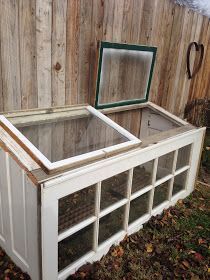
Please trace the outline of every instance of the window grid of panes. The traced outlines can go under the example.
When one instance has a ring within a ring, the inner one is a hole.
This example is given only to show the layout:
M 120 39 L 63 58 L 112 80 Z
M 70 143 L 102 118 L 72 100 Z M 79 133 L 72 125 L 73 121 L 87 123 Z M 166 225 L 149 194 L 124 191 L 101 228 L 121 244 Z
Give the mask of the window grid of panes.
M 118 234 L 125 233 L 137 223 L 142 223 L 152 215 L 155 215 L 159 210 L 163 210 L 166 205 L 178 194 L 185 189 L 190 166 L 191 148 L 190 144 L 179 149 L 154 159 L 139 166 L 116 175 L 103 181 L 67 196 L 59 200 L 58 239 L 58 268 L 59 272 L 64 270 L 85 255 L 91 252 L 96 252 L 105 243 L 110 239 L 117 238 Z

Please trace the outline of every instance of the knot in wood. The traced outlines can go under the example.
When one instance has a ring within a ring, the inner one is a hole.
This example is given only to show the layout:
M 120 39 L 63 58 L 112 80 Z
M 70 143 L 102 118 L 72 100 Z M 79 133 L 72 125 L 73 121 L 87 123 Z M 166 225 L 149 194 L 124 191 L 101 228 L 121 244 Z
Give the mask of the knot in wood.
M 57 71 L 61 70 L 61 66 L 59 62 L 58 61 L 54 67 L 55 70 Z

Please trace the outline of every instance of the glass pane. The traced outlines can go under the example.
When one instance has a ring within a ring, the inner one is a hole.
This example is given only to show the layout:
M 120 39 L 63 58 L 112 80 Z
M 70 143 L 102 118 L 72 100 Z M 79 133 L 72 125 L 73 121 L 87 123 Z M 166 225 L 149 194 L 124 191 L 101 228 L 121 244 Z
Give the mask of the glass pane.
M 80 222 L 91 216 L 93 216 L 95 212 L 95 186 L 91 186 L 82 190 L 69 195 L 61 199 L 59 199 L 59 215 L 58 220 L 59 228 L 59 232 L 71 227 Z
M 48 120 L 27 125 L 27 124 L 16 125 L 20 132 L 38 148 L 40 152 L 44 154 L 51 162 L 54 162 L 83 154 L 107 147 L 126 142 L 128 139 L 97 117 L 91 114 L 86 109 L 85 113 L 69 118 Z
M 182 172 L 184 173 L 180 173 L 180 174 L 175 176 L 174 178 L 174 182 L 173 187 L 172 195 L 174 195 L 181 191 L 185 189 L 186 178 L 187 176 L 187 172 Z
M 191 145 L 188 145 L 183 147 L 178 150 L 178 155 L 177 160 L 176 169 L 179 169 L 187 165 L 189 165 L 190 156 L 191 150 Z
M 65 239 L 58 243 L 58 267 L 59 271 L 71 264 L 73 262 L 77 260 L 81 257 L 87 253 L 92 250 L 93 242 L 93 224 L 92 224 L 88 226 L 69 237 Z
M 134 222 L 136 220 L 145 214 L 148 213 L 149 201 L 150 192 L 148 192 L 131 201 L 130 205 L 129 222 L 130 223 Z
M 101 188 L 101 209 L 103 209 L 125 198 L 126 197 L 127 189 L 128 175 L 128 171 L 127 171 L 102 181 Z
M 154 161 L 149 161 L 139 166 L 135 167 L 133 172 L 132 189 L 132 193 L 133 193 L 147 186 L 152 184 L 153 163 L 153 162 Z
M 128 100 L 145 99 L 146 97 L 147 90 L 153 56 L 153 52 L 149 51 L 142 51 L 123 49 L 107 48 L 103 48 L 103 53 L 101 69 L 99 91 L 99 104 L 114 103 Z
M 100 219 L 99 224 L 99 244 L 103 242 L 111 237 L 118 232 L 123 229 L 123 221 L 124 217 L 125 207 L 123 206 L 114 211 Z
M 167 201 L 168 200 L 169 188 L 170 181 L 168 181 L 166 182 L 162 184 L 161 184 L 155 188 L 153 203 L 153 208 L 157 207 L 158 206 L 165 201 Z
M 172 173 L 173 164 L 174 156 L 174 152 L 172 152 L 167 154 L 166 154 L 160 157 L 159 157 L 158 161 L 158 165 L 157 172 L 156 180 L 160 179 Z

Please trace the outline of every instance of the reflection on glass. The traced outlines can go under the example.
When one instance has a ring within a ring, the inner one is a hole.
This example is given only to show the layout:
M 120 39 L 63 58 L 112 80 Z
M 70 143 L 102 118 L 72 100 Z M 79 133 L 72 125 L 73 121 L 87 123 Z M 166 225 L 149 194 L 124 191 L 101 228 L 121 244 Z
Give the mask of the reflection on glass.
M 69 195 L 61 199 L 59 199 L 59 211 L 58 224 L 59 232 L 60 232 L 73 226 L 95 214 L 95 186 L 91 186 L 82 190 Z
M 182 172 L 184 173 L 180 173 L 180 174 L 175 176 L 174 178 L 174 182 L 173 187 L 172 195 L 174 195 L 181 191 L 185 189 L 186 180 L 187 174 L 187 172 Z
M 100 244 L 111 237 L 118 232 L 123 229 L 123 222 L 125 209 L 124 206 L 123 206 L 114 211 L 100 219 L 99 224 L 99 244 Z
M 147 186 L 151 185 L 152 181 L 153 165 L 153 161 L 149 161 L 139 166 L 135 167 L 133 172 L 132 189 L 132 193 L 133 193 Z
M 131 201 L 130 206 L 129 220 L 129 224 L 140 218 L 142 216 L 148 213 L 149 209 L 149 196 L 150 192 L 148 192 L 144 194 Z
M 100 149 L 128 141 L 129 140 L 97 117 L 91 114 L 87 111 L 85 114 L 64 119 L 56 119 L 42 123 L 37 122 L 28 126 L 23 126 L 19 125 L 17 127 L 24 136 L 29 140 L 52 162 L 65 159 Z
M 158 161 L 158 165 L 157 170 L 156 180 L 160 179 L 172 173 L 173 164 L 174 156 L 174 152 L 172 152 L 167 154 L 166 154 L 160 157 L 159 157 Z
M 101 182 L 101 209 L 103 209 L 125 198 L 126 196 L 127 189 L 128 175 L 128 171 L 121 173 L 116 175 Z
M 91 224 L 92 225 L 88 226 L 69 237 L 65 239 L 58 243 L 58 269 L 59 271 L 63 269 L 69 265 L 73 262 L 77 260 L 87 253 L 91 251 L 93 246 L 93 225 Z
M 188 145 L 183 147 L 178 150 L 178 155 L 177 160 L 176 169 L 179 169 L 187 165 L 189 165 L 190 155 L 191 149 L 191 145 Z
M 99 93 L 99 104 L 113 103 L 121 101 L 140 99 L 145 99 L 153 56 L 153 53 L 148 51 L 140 51 L 120 49 L 104 48 L 103 51 L 102 66 L 101 71 Z
M 168 199 L 169 189 L 170 181 L 168 181 L 166 182 L 162 184 L 161 184 L 155 188 L 153 203 L 153 208 L 157 207 L 158 206 L 165 201 L 169 200 Z

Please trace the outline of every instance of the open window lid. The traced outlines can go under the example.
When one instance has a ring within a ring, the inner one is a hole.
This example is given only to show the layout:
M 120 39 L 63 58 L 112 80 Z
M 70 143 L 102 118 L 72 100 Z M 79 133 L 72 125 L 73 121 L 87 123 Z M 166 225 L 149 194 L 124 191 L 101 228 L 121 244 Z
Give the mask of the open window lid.
M 101 42 L 100 47 L 99 55 L 98 74 L 96 90 L 96 95 L 95 108 L 108 108 L 132 104 L 142 103 L 148 100 L 149 93 L 157 48 L 155 47 L 125 44 L 112 43 L 108 42 Z
M 17 151 L 22 149 L 25 152 L 47 173 L 52 173 L 59 170 L 83 164 L 93 160 L 103 158 L 138 145 L 141 141 L 98 111 L 90 106 L 73 106 L 58 108 L 32 110 L 13 113 L 9 113 L 4 116 L 0 114 L 0 137 L 4 132 L 4 137 L 10 138 L 9 142 L 15 143 Z

